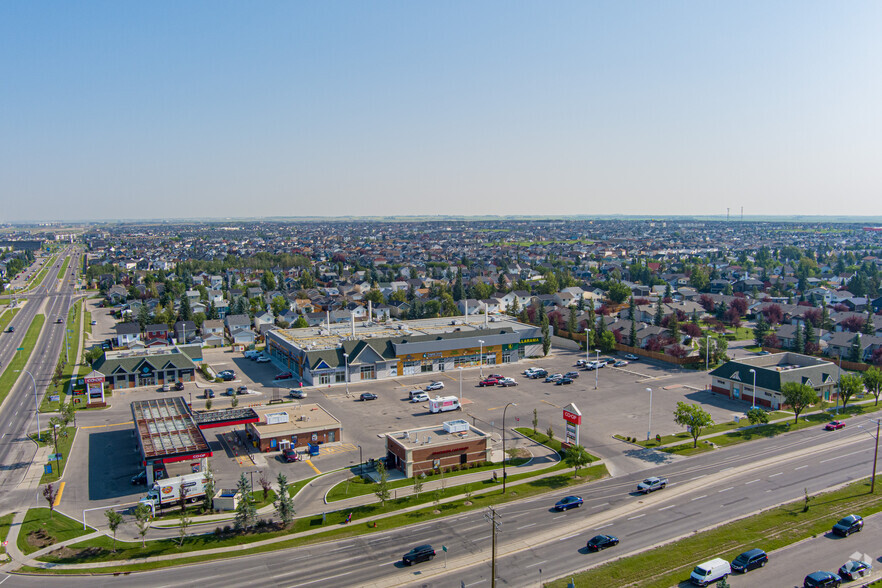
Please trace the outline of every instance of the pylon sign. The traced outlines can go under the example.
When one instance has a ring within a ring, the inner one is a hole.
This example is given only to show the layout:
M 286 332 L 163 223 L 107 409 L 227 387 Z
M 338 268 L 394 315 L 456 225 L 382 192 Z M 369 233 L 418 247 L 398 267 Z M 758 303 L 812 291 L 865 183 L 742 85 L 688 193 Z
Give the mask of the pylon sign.
M 563 445 L 570 446 L 579 444 L 579 433 L 582 420 L 582 415 L 578 408 L 572 402 L 563 408 L 563 418 L 565 422 L 565 438 Z

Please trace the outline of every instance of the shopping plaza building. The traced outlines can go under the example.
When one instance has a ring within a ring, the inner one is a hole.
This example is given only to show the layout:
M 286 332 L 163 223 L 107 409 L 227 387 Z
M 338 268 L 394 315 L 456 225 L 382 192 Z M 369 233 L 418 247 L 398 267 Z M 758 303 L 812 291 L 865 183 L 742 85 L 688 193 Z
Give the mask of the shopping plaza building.
M 273 360 L 281 367 L 290 371 L 305 386 L 384 379 L 413 374 L 451 371 L 461 367 L 515 363 L 526 357 L 542 355 L 541 328 L 504 317 L 477 316 L 399 321 L 381 324 L 369 321 L 360 323 L 326 324 L 314 327 L 271 331 L 266 334 L 267 350 Z

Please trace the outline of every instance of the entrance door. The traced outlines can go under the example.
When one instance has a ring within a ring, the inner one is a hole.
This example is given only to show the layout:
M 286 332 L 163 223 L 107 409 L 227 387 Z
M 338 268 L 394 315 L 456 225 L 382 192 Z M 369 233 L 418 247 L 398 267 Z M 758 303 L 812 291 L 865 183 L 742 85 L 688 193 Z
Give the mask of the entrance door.
M 740 389 L 738 386 L 734 386 L 733 389 L 733 398 L 736 399 L 740 399 Z

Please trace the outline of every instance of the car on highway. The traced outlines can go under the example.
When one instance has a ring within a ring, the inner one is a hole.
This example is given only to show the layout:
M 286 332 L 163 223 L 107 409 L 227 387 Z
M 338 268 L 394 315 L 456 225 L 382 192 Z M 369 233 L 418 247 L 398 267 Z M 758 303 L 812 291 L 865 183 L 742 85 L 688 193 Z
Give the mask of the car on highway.
M 755 548 L 742 553 L 733 560 L 731 565 L 731 569 L 736 572 L 745 573 L 753 569 L 764 566 L 768 561 L 768 557 L 765 551 L 761 549 Z
M 838 575 L 844 580 L 851 581 L 870 574 L 872 571 L 872 566 L 869 562 L 851 559 L 838 569 Z
M 657 490 L 666 488 L 667 480 L 668 479 L 654 476 L 645 479 L 640 483 L 638 484 L 637 491 L 646 494 Z
M 59 317 L 60 318 L 56 318 L 55 323 L 56 324 L 62 324 L 63 322 L 63 320 Z
M 836 574 L 824 571 L 816 571 L 806 576 L 804 580 L 803 588 L 820 588 L 839 587 L 841 583 L 841 578 Z
M 623 356 L 626 360 L 633 361 L 638 361 L 639 359 L 639 357 L 633 354 L 627 354 Z
M 841 429 L 845 427 L 845 423 L 841 421 L 831 421 L 825 425 L 824 429 L 829 431 Z
M 7 330 L 8 333 L 14 333 L 15 329 L 14 326 L 9 326 Z
M 424 392 L 419 393 L 421 394 L 416 394 L 412 396 L 410 402 L 413 403 L 426 402 L 430 399 L 428 394 Z
M 561 377 L 555 381 L 555 385 L 565 385 L 572 384 L 574 380 L 572 378 L 568 377 Z
M 265 356 L 261 356 L 256 359 L 257 364 L 258 363 L 268 363 L 271 361 L 269 357 Z
M 588 540 L 586 547 L 590 551 L 599 551 L 606 548 L 620 544 L 617 537 L 610 535 L 597 535 Z
M 546 376 L 544 380 L 545 383 L 552 382 L 554 382 L 559 379 L 563 377 L 563 375 L 559 373 L 555 373 L 557 374 L 551 374 Z
M 564 511 L 582 506 L 584 500 L 579 496 L 567 496 L 559 501 L 554 505 L 554 509 L 558 511 Z
M 499 386 L 506 387 L 510 387 L 517 386 L 517 383 L 513 378 L 507 377 L 500 380 L 499 381 Z
M 440 381 L 434 381 L 425 387 L 425 391 L 434 391 L 439 390 L 444 388 L 444 383 Z
M 299 389 L 294 389 L 290 390 L 289 395 L 293 398 L 298 399 L 302 399 L 307 397 L 307 392 Z
M 860 532 L 862 529 L 864 523 L 862 517 L 858 515 L 853 514 L 842 518 L 832 527 L 832 533 L 845 537 L 853 533 Z
M 215 396 L 214 390 L 209 388 L 205 390 L 204 397 L 207 399 L 216 397 Z
M 375 400 L 379 397 L 375 394 L 367 392 L 360 394 L 360 400 L 363 401 Z
M 176 381 L 174 385 L 174 389 L 177 391 L 183 391 L 185 387 L 183 382 L 179 381 Z
M 623 360 L 618 360 L 620 361 L 616 361 L 613 365 L 613 367 L 624 367 L 630 364 L 628 363 L 630 362 Z
M 274 380 L 279 380 L 288 379 L 292 378 L 292 373 L 290 372 L 282 372 L 274 377 Z
M 407 566 L 410 566 L 416 563 L 432 560 L 435 556 L 435 551 L 431 545 L 425 544 L 427 545 L 421 545 L 410 550 L 410 551 L 403 555 L 402 559 L 402 563 Z
M 479 387 L 494 386 L 498 384 L 499 380 L 494 377 L 487 377 L 479 382 L 478 385 Z

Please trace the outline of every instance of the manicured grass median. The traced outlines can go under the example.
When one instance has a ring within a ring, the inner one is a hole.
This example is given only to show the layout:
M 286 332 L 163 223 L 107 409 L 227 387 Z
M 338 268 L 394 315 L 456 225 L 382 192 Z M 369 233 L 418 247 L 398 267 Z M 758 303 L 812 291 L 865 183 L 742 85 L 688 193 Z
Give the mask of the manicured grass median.
M 0 543 L 6 540 L 14 517 L 14 513 L 9 513 L 0 517 Z
M 600 479 L 608 475 L 605 466 L 599 465 L 581 469 L 579 478 L 574 478 L 572 471 L 517 485 L 509 484 L 507 495 L 502 495 L 500 484 L 494 484 L 489 480 L 471 485 L 475 491 L 488 487 L 495 488 L 489 493 L 472 495 L 469 505 L 465 499 L 375 519 L 378 515 L 394 513 L 406 507 L 433 501 L 435 497 L 457 496 L 463 492 L 462 487 L 448 488 L 438 494 L 434 492 L 387 501 L 385 506 L 378 503 L 296 520 L 289 530 L 229 536 L 209 534 L 189 537 L 180 548 L 174 539 L 148 541 L 145 549 L 140 542 L 117 542 L 117 554 L 110 551 L 112 538 L 103 537 L 71 545 L 72 549 L 91 549 L 75 556 L 59 557 L 51 554 L 41 557 L 41 561 L 60 563 L 83 563 L 121 560 L 190 552 L 222 547 L 243 545 L 296 532 L 327 528 L 327 532 L 282 541 L 268 545 L 237 550 L 235 555 L 247 555 L 377 532 L 482 508 Z M 200 555 L 167 562 L 157 562 L 100 569 L 104 572 L 136 571 L 230 557 L 226 552 L 215 555 Z M 344 521 L 350 513 L 353 521 L 346 525 Z M 52 574 L 53 570 L 40 570 Z M 95 569 L 78 572 L 88 573 Z
M 22 342 L 23 351 L 17 351 L 15 355 L 8 365 L 0 378 L 0 403 L 3 402 L 22 373 L 15 370 L 22 370 L 27 363 L 42 329 L 45 318 L 43 314 L 37 314 L 34 318 Z
M 882 510 L 882 493 L 869 494 L 869 480 L 864 480 L 837 491 L 821 494 L 812 498 L 808 512 L 803 512 L 803 500 L 778 507 L 643 553 L 612 562 L 580 574 L 575 574 L 550 582 L 546 586 L 564 588 L 572 577 L 576 586 L 605 586 L 655 588 L 668 588 L 688 579 L 690 573 L 696 564 L 717 557 L 730 561 L 747 549 L 757 547 L 768 552 L 816 535 L 821 535 L 829 531 L 833 523 L 843 516 L 855 512 L 865 517 Z
M 7 330 L 8 326 L 11 321 L 19 311 L 19 308 L 12 308 L 0 313 L 0 332 L 4 332 Z
M 76 427 L 67 427 L 63 428 L 59 427 L 57 434 L 57 448 L 62 457 L 57 463 L 53 460 L 49 462 L 52 466 L 52 474 L 43 473 L 39 484 L 47 484 L 59 480 L 63 474 L 63 472 L 70 455 L 71 449 L 76 433 Z M 41 440 L 37 441 L 40 446 L 50 446 L 54 448 L 54 442 L 53 433 L 51 430 L 41 431 Z M 31 435 L 34 439 L 37 435 Z
M 18 535 L 17 546 L 22 553 L 27 555 L 50 545 L 91 533 L 95 530 L 89 527 L 84 530 L 82 522 L 74 520 L 58 512 L 52 512 L 50 518 L 50 510 L 46 508 L 33 508 L 28 510 Z
M 78 366 L 76 359 L 78 355 L 80 339 L 79 335 L 81 326 L 80 315 L 80 308 L 82 304 L 82 300 L 76 302 L 69 311 L 65 327 L 64 337 L 67 338 L 67 345 L 63 340 L 56 366 L 62 366 L 62 376 L 57 387 L 48 389 L 41 402 L 40 412 L 56 412 L 65 400 L 71 379 L 78 373 Z M 59 395 L 59 401 L 52 401 L 48 398 L 53 394 Z M 67 330 L 73 331 L 68 334 Z

